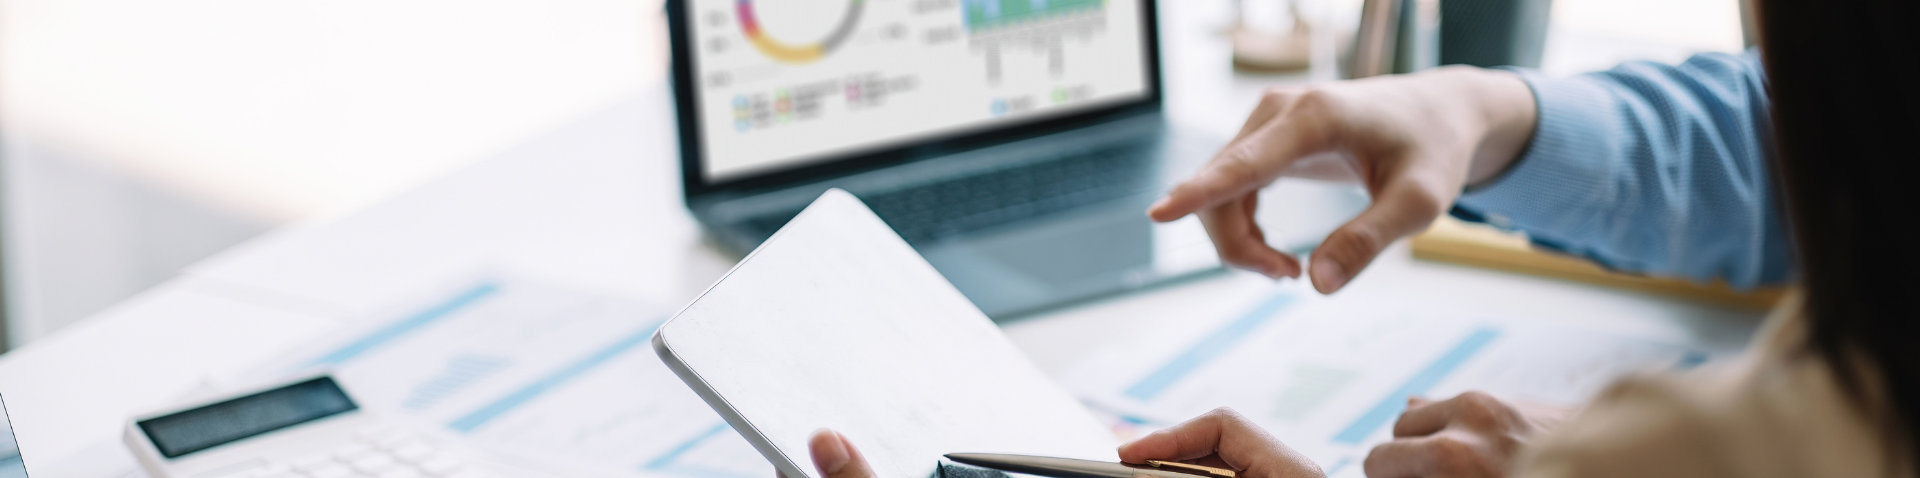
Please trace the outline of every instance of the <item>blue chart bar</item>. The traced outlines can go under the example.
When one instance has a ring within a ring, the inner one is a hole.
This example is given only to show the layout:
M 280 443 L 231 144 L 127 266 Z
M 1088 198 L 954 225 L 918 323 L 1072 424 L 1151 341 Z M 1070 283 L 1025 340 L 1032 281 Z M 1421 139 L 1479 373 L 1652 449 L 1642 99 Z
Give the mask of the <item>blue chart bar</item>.
M 578 361 L 563 367 L 553 373 L 449 423 L 448 428 L 460 433 L 469 433 L 491 420 L 584 373 L 607 362 L 634 347 L 648 342 L 660 323 L 656 323 Z
M 1236 343 L 1245 338 L 1261 325 L 1274 317 L 1295 299 L 1289 294 L 1278 294 L 1233 321 L 1196 342 L 1183 352 L 1124 391 L 1125 396 L 1142 401 L 1150 401 L 1181 379 L 1230 350 Z
M 458 295 L 447 301 L 383 328 L 316 359 L 308 365 L 340 365 L 384 344 L 449 315 L 453 312 L 491 295 L 499 290 L 498 285 L 490 282 L 481 284 Z
M 643 470 L 667 473 L 677 475 L 702 478 L 762 478 L 743 476 L 737 473 L 720 470 L 713 470 L 676 462 L 683 456 L 711 439 L 723 436 L 723 434 L 733 432 L 731 426 L 723 421 L 712 428 L 693 437 L 643 466 Z
M 1484 327 L 1476 329 L 1465 339 L 1432 363 L 1414 375 L 1333 438 L 1334 443 L 1354 445 L 1360 444 L 1375 431 L 1397 416 L 1404 410 L 1408 397 L 1425 393 L 1451 373 L 1500 334 L 1498 330 Z

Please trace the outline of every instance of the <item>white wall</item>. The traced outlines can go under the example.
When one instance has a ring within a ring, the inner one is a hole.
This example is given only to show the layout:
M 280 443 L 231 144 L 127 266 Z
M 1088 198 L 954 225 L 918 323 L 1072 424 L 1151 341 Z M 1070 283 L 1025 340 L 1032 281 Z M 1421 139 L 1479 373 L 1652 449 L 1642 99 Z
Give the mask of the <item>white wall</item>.
M 1606 69 L 1625 61 L 1642 60 L 1676 63 L 1697 52 L 1737 52 L 1744 49 L 1740 18 L 1739 0 L 1555 0 L 1541 70 L 1549 75 L 1560 76 Z
M 180 267 L 277 224 L 354 207 L 389 195 L 635 92 L 655 80 L 664 67 L 656 0 L 0 0 L 0 160 L 7 161 L 3 191 L 13 338 L 17 346 L 172 276 Z

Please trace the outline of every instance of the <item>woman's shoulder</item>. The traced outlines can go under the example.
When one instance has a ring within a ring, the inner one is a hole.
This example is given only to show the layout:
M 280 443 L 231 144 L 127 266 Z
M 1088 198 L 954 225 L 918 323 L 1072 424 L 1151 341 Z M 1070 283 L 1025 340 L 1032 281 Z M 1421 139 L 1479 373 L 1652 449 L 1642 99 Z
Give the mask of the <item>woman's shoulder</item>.
M 1800 318 L 1775 316 L 1744 357 L 1722 365 L 1684 373 L 1632 377 L 1617 382 L 1598 395 L 1576 418 L 1530 447 L 1516 463 L 1515 476 L 1540 477 L 1781 476 L 1905 476 L 1892 468 L 1888 447 L 1873 418 L 1849 397 L 1819 355 L 1804 353 L 1792 336 L 1799 333 Z
M 1679 476 L 1696 477 L 1733 476 L 1714 456 L 1722 438 L 1712 399 L 1696 387 L 1676 383 L 1669 377 L 1646 376 L 1620 380 L 1605 390 L 1574 418 L 1559 429 L 1531 444 L 1516 462 L 1514 476 L 1533 477 L 1642 477 Z

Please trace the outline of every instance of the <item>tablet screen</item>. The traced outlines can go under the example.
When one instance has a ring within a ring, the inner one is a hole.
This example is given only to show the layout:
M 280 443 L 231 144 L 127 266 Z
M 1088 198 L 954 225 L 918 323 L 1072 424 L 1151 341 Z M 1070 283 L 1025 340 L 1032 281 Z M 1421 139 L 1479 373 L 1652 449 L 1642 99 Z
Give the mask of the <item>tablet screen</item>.
M 27 474 L 10 420 L 3 403 L 0 403 L 0 478 L 25 478 Z

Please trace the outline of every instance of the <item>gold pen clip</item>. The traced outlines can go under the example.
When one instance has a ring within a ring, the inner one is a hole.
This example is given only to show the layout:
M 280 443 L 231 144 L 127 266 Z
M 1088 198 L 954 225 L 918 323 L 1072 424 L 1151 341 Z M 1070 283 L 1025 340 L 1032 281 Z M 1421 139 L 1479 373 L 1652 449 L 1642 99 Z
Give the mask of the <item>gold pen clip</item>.
M 1235 478 L 1235 472 L 1231 470 L 1174 462 L 1154 460 L 1146 460 L 1147 464 L 1156 468 L 1163 468 L 1172 471 L 1217 478 Z

